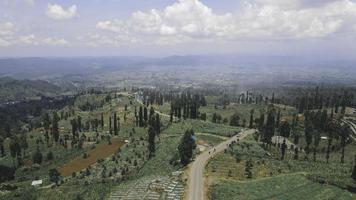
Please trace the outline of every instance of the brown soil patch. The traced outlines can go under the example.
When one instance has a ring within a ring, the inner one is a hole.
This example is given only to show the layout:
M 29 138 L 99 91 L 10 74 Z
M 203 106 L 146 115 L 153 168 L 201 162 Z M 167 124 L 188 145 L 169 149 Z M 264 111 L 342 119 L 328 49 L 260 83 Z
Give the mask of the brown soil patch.
M 91 150 L 87 152 L 88 156 L 85 160 L 82 156 L 81 156 L 59 167 L 58 170 L 61 174 L 63 176 L 68 176 L 72 174 L 74 172 L 78 172 L 97 162 L 98 159 L 104 159 L 115 153 L 119 148 L 125 144 L 126 143 L 122 140 L 118 139 L 112 139 L 112 144 L 110 145 L 106 143 L 97 145 L 96 148 Z

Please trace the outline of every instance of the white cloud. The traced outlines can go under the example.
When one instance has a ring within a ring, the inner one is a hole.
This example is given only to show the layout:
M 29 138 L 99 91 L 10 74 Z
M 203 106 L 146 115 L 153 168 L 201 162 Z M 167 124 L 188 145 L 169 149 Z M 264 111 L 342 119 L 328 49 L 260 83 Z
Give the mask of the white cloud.
M 144 37 L 152 37 L 164 43 L 168 41 L 178 42 L 166 36 L 174 36 L 185 39 L 179 41 L 192 41 L 185 38 L 197 40 L 218 39 L 230 40 L 247 39 L 272 39 L 274 40 L 320 38 L 329 36 L 343 32 L 356 32 L 351 28 L 356 22 L 356 3 L 351 0 L 344 0 L 328 1 L 315 7 L 306 6 L 305 0 L 292 0 L 287 2 L 284 0 L 267 0 L 243 1 L 240 8 L 237 12 L 220 14 L 214 13 L 213 10 L 198 0 L 180 0 L 162 10 L 157 10 L 153 9 L 147 12 L 140 11 L 134 12 L 128 20 L 110 20 L 98 22 L 96 28 L 120 34 L 124 33 Z
M 38 41 L 37 43 L 36 38 L 34 34 L 29 35 L 21 36 L 19 38 L 19 42 L 27 45 L 38 45 Z
M 0 36 L 9 36 L 13 34 L 13 31 L 14 27 L 13 23 L 9 22 L 3 22 L 5 23 L 0 23 Z
M 0 39 L 0 47 L 6 47 L 11 45 L 11 43 L 10 42 L 5 40 L 1 38 Z
M 12 41 L 14 33 L 14 27 L 13 23 L 9 22 L 2 22 L 4 23 L 0 23 L 0 47 L 5 47 L 10 46 L 12 45 Z
M 140 43 L 140 42 L 137 38 L 127 35 L 121 34 L 123 35 L 110 35 L 100 34 L 90 33 L 83 37 L 78 37 L 77 39 L 83 43 L 83 44 L 94 47 L 101 46 L 122 46 L 127 44 L 131 44 Z
M 57 39 L 49 37 L 50 38 L 47 38 L 43 40 L 42 41 L 43 44 L 54 46 L 70 46 L 70 43 L 64 39 Z
M 75 5 L 70 6 L 68 9 L 63 8 L 61 5 L 53 4 L 48 4 L 48 8 L 46 12 L 47 16 L 53 19 L 58 20 L 70 19 L 76 16 L 77 16 L 77 6 Z

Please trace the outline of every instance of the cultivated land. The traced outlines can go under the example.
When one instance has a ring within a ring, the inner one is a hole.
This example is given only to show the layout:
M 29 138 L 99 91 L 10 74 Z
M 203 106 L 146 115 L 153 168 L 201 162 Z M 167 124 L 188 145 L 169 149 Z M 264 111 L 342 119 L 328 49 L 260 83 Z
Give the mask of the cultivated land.
M 199 114 L 195 119 L 171 116 L 172 101 L 167 101 L 162 104 L 152 103 L 156 114 L 160 115 L 160 133 L 155 136 L 155 155 L 149 158 L 149 127 L 137 127 L 135 113 L 139 113 L 139 107 L 143 105 L 142 98 L 135 99 L 140 91 L 122 91 L 88 92 L 76 96 L 74 101 L 55 111 L 60 115 L 59 128 L 60 141 L 55 142 L 50 130 L 49 141 L 46 141 L 42 116 L 35 118 L 40 124 L 31 130 L 17 133 L 18 137 L 25 137 L 29 146 L 21 151 L 22 164 L 16 157 L 10 155 L 11 137 L 5 139 L 4 144 L 6 155 L 0 158 L 0 165 L 17 167 L 14 180 L 6 181 L 7 186 L 17 186 L 14 190 L 6 190 L 0 193 L 0 199 L 113 199 L 178 199 L 199 200 L 205 197 L 216 200 L 235 199 L 304 199 L 355 199 L 355 181 L 351 178 L 356 144 L 354 140 L 347 140 L 345 147 L 345 163 L 340 164 L 341 148 L 341 137 L 334 137 L 328 164 L 325 160 L 329 140 L 320 140 L 315 152 L 316 161 L 313 161 L 313 150 L 309 155 L 309 159 L 304 159 L 306 152 L 305 117 L 302 113 L 298 118 L 298 123 L 293 130 L 293 134 L 299 134 L 299 158 L 294 160 L 294 149 L 287 149 L 282 161 L 281 144 L 265 145 L 262 139 L 263 133 L 259 128 L 259 116 L 266 113 L 264 124 L 267 124 L 267 113 L 272 110 L 280 111 L 280 120 L 273 120 L 276 127 L 286 120 L 291 125 L 298 111 L 296 107 L 279 103 L 252 103 L 231 101 L 222 103 L 221 95 L 205 95 L 207 104 L 199 107 Z M 186 130 L 194 130 L 194 142 L 197 146 L 192 152 L 192 163 L 186 167 L 181 162 L 179 147 Z M 79 148 L 72 134 L 72 121 L 80 118 L 83 127 L 78 133 L 83 143 Z M 119 129 L 117 134 L 110 130 L 109 117 L 113 118 L 116 112 Z M 61 175 L 57 186 L 49 176 L 50 169 L 57 169 Z M 33 156 L 39 150 L 42 155 L 42 163 L 34 164 Z M 32 180 L 43 180 L 43 185 L 36 187 L 30 187 Z M 247 161 L 251 163 L 251 177 L 246 176 Z M 240 123 L 232 125 L 231 120 L 238 113 Z M 323 130 L 319 132 L 321 137 L 329 137 L 329 132 Z M 294 145 L 294 135 L 288 135 L 288 141 Z M 220 121 L 213 121 L 214 114 L 222 116 Z M 280 128 L 275 128 L 274 135 L 282 135 Z M 104 120 L 103 124 L 95 125 L 102 117 Z M 254 121 L 250 123 L 252 109 Z M 204 113 L 207 118 L 200 118 Z M 336 114 L 335 118 L 344 116 Z M 49 112 L 51 117 L 54 109 Z M 150 105 L 146 112 L 150 112 Z M 216 151 L 212 152 L 215 146 Z
M 348 162 L 344 164 L 339 163 L 340 153 L 333 153 L 329 164 L 325 164 L 325 155 L 318 153 L 316 162 L 312 161 L 307 161 L 302 158 L 294 161 L 292 152 L 288 152 L 287 158 L 283 161 L 280 160 L 280 150 L 274 146 L 266 150 L 260 146 L 260 143 L 255 141 L 253 137 L 250 137 L 245 140 L 243 140 L 234 145 L 225 152 L 218 155 L 211 160 L 206 168 L 206 175 L 209 179 L 210 187 L 209 199 L 229 199 L 300 199 L 301 195 L 305 199 L 355 199 L 355 195 L 348 190 L 347 184 L 352 184 L 350 173 L 353 163 Z M 247 178 L 245 172 L 246 160 L 251 159 L 253 164 L 252 173 L 252 178 Z M 355 144 L 349 144 L 349 152 L 354 152 L 356 148 Z M 235 156 L 239 154 L 239 161 Z

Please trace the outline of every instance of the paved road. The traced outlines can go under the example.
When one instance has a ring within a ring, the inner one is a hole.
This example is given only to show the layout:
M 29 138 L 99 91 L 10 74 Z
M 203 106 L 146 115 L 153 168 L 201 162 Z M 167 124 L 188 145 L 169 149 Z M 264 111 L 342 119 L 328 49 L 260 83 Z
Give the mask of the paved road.
M 215 146 L 215 153 L 213 150 L 208 151 L 203 152 L 203 153 L 196 157 L 190 168 L 188 180 L 188 195 L 187 193 L 188 200 L 204 200 L 204 193 L 205 195 L 204 186 L 204 179 L 203 172 L 205 168 L 205 166 L 208 160 L 218 153 L 224 151 L 232 141 L 236 141 L 237 139 L 241 139 L 254 132 L 256 130 L 250 130 L 244 131 L 237 135 L 232 137 L 224 142 L 220 143 L 219 145 Z

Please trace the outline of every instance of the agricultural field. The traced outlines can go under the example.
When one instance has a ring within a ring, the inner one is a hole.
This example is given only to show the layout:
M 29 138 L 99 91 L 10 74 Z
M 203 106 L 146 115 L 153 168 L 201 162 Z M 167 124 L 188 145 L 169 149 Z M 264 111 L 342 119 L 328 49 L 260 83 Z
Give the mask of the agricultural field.
M 218 200 L 236 200 L 240 199 L 253 200 L 261 199 L 270 200 L 283 200 L 287 199 L 292 200 L 298 200 L 302 197 L 307 200 L 324 199 L 336 199 L 351 200 L 355 198 L 351 193 L 346 192 L 338 187 L 327 185 L 322 185 L 309 180 L 302 174 L 289 174 L 266 178 L 259 179 L 245 182 L 244 181 L 226 180 L 220 181 L 212 186 L 211 199 Z
M 316 157 L 318 161 L 314 162 L 310 156 L 309 160 L 304 159 L 304 153 L 301 152 L 299 160 L 293 160 L 293 151 L 288 151 L 284 160 L 280 160 L 281 154 L 279 148 L 274 146 L 268 149 L 262 148 L 261 143 L 254 141 L 253 136 L 241 141 L 234 145 L 226 151 L 213 158 L 208 164 L 206 168 L 206 175 L 211 183 L 209 195 L 211 199 L 276 199 L 300 199 L 304 194 L 306 199 L 334 199 L 339 196 L 342 199 L 355 199 L 354 194 L 349 189 L 356 186 L 350 176 L 353 164 L 354 153 L 356 149 L 355 142 L 347 146 L 345 157 L 345 164 L 340 164 L 340 152 L 336 151 L 331 154 L 328 165 L 325 160 L 325 153 L 319 152 Z M 248 178 L 246 175 L 246 162 L 251 159 L 252 165 L 251 171 L 252 177 Z
M 96 162 L 101 159 L 104 159 L 113 154 L 117 152 L 125 143 L 125 142 L 119 139 L 115 138 L 111 140 L 111 144 L 105 144 L 105 143 L 97 145 L 95 148 L 85 153 L 86 157 L 85 158 L 81 157 L 79 157 L 63 165 L 58 168 L 62 176 L 68 176 L 81 171 L 85 169 Z

